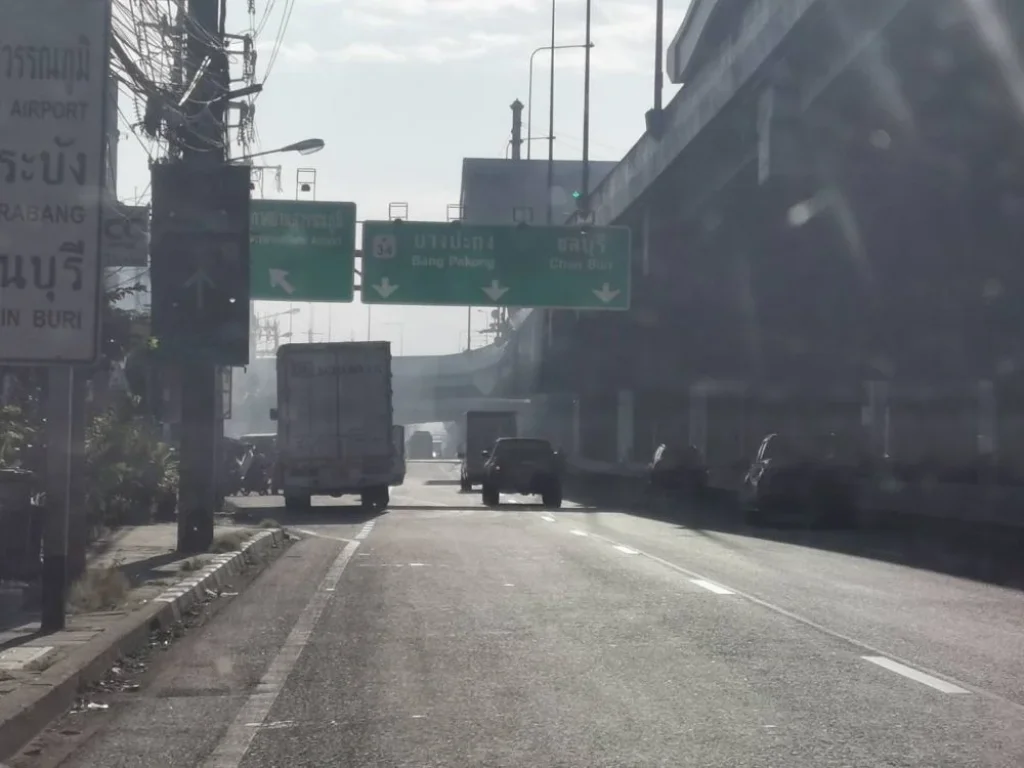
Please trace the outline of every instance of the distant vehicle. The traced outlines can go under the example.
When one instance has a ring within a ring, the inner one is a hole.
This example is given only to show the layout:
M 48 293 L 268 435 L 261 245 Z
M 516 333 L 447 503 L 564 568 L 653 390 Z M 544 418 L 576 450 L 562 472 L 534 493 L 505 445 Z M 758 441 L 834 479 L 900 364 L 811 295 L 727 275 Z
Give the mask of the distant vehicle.
M 276 450 L 277 433 L 251 433 L 240 436 L 239 441 L 252 445 L 258 452 L 268 456 L 272 456 Z
M 763 439 L 756 456 L 745 477 L 740 496 L 740 502 L 748 522 L 755 525 L 770 521 L 796 518 L 808 525 L 853 525 L 856 517 L 856 488 L 861 470 L 856 451 L 832 434 L 825 436 L 771 433 Z
M 656 450 L 648 467 L 648 487 L 651 492 L 673 495 L 700 497 L 706 492 L 708 485 L 708 470 L 698 449 L 690 444 L 680 446 L 663 443 Z
M 460 472 L 460 487 L 462 491 L 470 491 L 474 485 L 480 484 L 484 478 L 484 462 L 483 451 L 490 451 L 498 439 L 505 437 L 518 437 L 517 413 L 513 411 L 468 411 L 464 428 L 465 446 L 458 456 L 462 461 Z
M 501 493 L 512 493 L 524 495 L 540 495 L 545 506 L 559 508 L 562 503 L 562 484 L 561 459 L 548 440 L 531 438 L 501 438 L 496 441 L 492 449 L 483 451 L 486 460 L 482 488 L 482 502 L 490 507 L 498 505 Z
M 406 444 L 407 457 L 411 460 L 424 460 L 433 458 L 433 438 L 430 432 L 421 430 L 412 433 Z
M 278 450 L 281 463 L 281 477 L 286 505 L 291 508 L 309 508 L 312 495 L 359 495 L 363 508 L 381 510 L 389 503 L 389 486 L 394 478 L 394 466 L 391 351 L 389 342 L 335 342 L 281 345 L 277 352 L 278 406 L 270 415 L 278 421 Z

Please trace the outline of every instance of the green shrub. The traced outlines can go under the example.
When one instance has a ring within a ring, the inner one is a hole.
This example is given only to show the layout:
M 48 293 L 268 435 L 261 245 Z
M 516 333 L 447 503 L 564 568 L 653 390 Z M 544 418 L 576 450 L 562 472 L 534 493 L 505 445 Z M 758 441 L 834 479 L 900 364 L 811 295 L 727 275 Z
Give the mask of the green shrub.
M 127 524 L 140 524 L 153 521 L 157 504 L 178 490 L 178 464 L 174 450 L 161 440 L 158 426 L 150 417 L 137 412 L 137 402 L 129 398 L 121 398 L 117 403 L 94 417 L 87 427 L 85 449 L 86 473 L 90 480 L 86 494 L 91 528 L 109 528 Z

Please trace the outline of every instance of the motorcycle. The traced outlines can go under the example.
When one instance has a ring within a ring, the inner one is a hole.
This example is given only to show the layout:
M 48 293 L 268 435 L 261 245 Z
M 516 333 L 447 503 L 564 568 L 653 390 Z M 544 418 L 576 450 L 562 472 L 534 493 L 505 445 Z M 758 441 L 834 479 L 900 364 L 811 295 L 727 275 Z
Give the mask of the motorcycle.
M 268 495 L 270 491 L 270 476 L 265 462 L 260 460 L 254 460 L 246 472 L 242 482 L 241 492 L 245 495 Z

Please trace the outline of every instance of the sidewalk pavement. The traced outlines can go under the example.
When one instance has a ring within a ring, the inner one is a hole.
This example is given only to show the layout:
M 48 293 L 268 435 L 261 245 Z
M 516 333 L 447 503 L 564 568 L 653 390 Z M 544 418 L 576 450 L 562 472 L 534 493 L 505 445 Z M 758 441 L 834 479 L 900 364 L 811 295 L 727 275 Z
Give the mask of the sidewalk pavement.
M 0 761 L 12 755 L 71 705 L 82 688 L 103 678 L 116 661 L 148 644 L 152 632 L 176 624 L 193 605 L 230 588 L 230 579 L 251 564 L 259 564 L 286 539 L 283 530 L 229 524 L 216 526 L 214 552 L 186 558 L 175 553 L 177 536 L 175 523 L 124 527 L 94 546 L 89 558 L 87 577 L 72 592 L 66 630 L 40 636 L 38 617 L 28 615 L 22 624 L 0 632 Z

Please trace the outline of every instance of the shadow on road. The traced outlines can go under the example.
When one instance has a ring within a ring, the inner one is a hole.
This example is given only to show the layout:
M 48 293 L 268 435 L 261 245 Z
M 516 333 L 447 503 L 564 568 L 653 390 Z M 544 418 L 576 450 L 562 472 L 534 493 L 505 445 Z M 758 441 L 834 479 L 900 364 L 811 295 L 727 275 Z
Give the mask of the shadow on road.
M 331 504 L 313 506 L 307 509 L 290 509 L 283 506 L 249 508 L 239 507 L 232 516 L 235 521 L 248 523 L 272 520 L 285 527 L 292 526 L 334 523 L 360 525 L 386 514 L 387 510 L 381 511 L 367 511 L 358 504 Z
M 168 573 L 157 570 L 162 567 L 181 559 L 182 555 L 175 552 L 169 552 L 144 559 L 123 564 L 118 568 L 128 580 L 132 588 L 136 587 L 146 582 L 167 577 Z
M 390 504 L 387 509 L 391 511 L 452 511 L 473 509 L 473 507 L 463 504 Z
M 810 529 L 797 524 L 756 526 L 746 523 L 735 501 L 727 494 L 716 494 L 702 501 L 668 500 L 657 503 L 644 503 L 640 482 L 604 477 L 573 475 L 566 479 L 565 497 L 586 507 L 583 511 L 613 510 L 668 523 L 705 535 L 725 534 L 795 545 L 862 557 L 1024 590 L 1024 531 L 1004 528 L 998 530 L 959 521 L 909 515 L 891 515 L 855 529 Z M 718 540 L 728 546 L 728 540 L 723 537 Z

